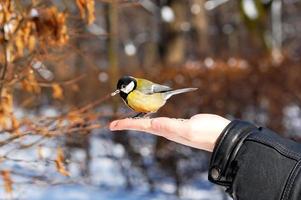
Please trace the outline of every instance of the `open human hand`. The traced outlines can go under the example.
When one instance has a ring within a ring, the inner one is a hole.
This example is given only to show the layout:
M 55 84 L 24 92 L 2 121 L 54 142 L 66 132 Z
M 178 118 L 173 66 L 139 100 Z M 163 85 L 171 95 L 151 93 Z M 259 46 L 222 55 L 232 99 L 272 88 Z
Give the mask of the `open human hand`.
M 193 116 L 189 119 L 179 119 L 163 117 L 153 118 L 141 118 L 137 119 L 129 118 L 118 120 L 111 122 L 109 127 L 111 131 L 124 130 L 131 130 L 147 132 L 156 135 L 164 137 L 172 141 L 192 147 L 205 150 L 212 152 L 216 141 L 219 136 L 224 128 L 230 123 L 230 121 L 220 116 L 212 114 L 198 114 Z

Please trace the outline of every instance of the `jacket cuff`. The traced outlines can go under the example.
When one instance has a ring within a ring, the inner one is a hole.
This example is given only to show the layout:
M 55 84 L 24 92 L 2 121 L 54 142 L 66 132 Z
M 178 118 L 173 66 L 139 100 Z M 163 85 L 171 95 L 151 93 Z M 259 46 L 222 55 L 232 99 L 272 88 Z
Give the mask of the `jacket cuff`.
M 235 171 L 232 161 L 234 160 L 244 140 L 255 130 L 257 130 L 257 127 L 247 122 L 239 120 L 234 120 L 223 130 L 216 143 L 213 151 L 211 159 L 209 168 L 208 179 L 213 183 L 225 186 L 231 186 L 232 184 Z

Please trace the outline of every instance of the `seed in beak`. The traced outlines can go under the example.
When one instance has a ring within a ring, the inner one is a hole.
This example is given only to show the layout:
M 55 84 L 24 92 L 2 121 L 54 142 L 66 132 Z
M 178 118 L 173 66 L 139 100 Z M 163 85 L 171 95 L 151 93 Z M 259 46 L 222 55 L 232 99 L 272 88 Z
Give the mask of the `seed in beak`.
M 120 92 L 120 90 L 117 90 L 112 93 L 111 92 L 111 96 L 114 96 Z

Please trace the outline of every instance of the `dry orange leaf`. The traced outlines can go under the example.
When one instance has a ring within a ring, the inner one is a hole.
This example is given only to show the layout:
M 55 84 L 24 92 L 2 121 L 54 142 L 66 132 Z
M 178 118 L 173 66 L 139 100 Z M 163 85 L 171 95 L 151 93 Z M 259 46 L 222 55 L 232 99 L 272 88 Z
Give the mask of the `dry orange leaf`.
M 81 116 L 81 115 L 75 112 L 72 112 L 68 114 L 68 118 L 70 121 L 71 122 L 74 124 L 80 124 L 84 122 L 84 120 Z
M 76 3 L 80 13 L 81 18 L 84 19 L 85 17 L 85 7 L 84 9 L 85 5 L 85 0 L 76 0 Z
M 6 128 L 4 129 L 11 128 L 12 128 L 11 126 L 13 122 L 12 123 L 13 102 L 13 98 L 12 94 L 9 89 L 5 88 L 3 88 L 1 99 L 0 108 L 0 124 L 1 128 Z
M 17 118 L 13 115 L 11 117 L 12 128 L 15 130 L 15 133 L 19 134 L 19 129 L 20 123 Z
M 53 85 L 52 83 L 52 88 L 53 92 L 52 95 L 54 99 L 61 99 L 59 100 L 63 99 L 63 91 L 62 87 L 58 84 L 54 83 Z
M 11 175 L 9 170 L 3 170 L 2 169 L 1 174 L 4 184 L 4 188 L 7 193 L 12 193 L 13 189 L 13 182 L 11 178 Z
M 88 24 L 92 24 L 94 22 L 95 18 L 95 4 L 94 0 L 76 0 L 76 3 L 80 13 L 81 18 L 84 19 L 86 18 Z
M 63 151 L 61 147 L 58 147 L 57 150 L 57 156 L 55 161 L 57 170 L 58 172 L 65 176 L 69 176 L 70 174 L 66 169 L 64 165 L 64 155 Z
M 65 45 L 68 40 L 69 39 L 66 22 L 67 18 L 67 13 L 65 12 L 59 12 L 57 8 L 55 7 L 48 7 L 50 8 L 40 9 L 39 12 L 39 16 L 35 18 L 34 22 L 39 40 L 44 42 L 48 47 L 49 43 L 51 45 Z
M 21 82 L 23 89 L 28 92 L 33 93 L 37 93 L 37 94 L 41 92 L 41 89 L 37 81 L 33 71 L 31 70 L 30 70 L 27 75 L 27 77 L 23 80 Z

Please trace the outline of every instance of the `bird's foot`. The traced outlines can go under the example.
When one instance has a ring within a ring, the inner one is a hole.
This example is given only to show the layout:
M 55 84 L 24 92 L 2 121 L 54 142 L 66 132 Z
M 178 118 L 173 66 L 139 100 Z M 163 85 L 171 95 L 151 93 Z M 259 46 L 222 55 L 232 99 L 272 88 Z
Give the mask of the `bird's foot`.
M 143 118 L 143 117 L 146 113 L 141 112 L 139 113 L 138 113 L 135 115 L 130 118 L 136 119 Z
M 137 114 L 130 118 L 136 119 L 143 118 L 150 118 L 151 114 L 154 114 L 152 112 L 148 113 L 145 113 L 141 112 Z

